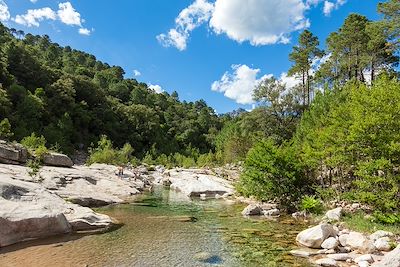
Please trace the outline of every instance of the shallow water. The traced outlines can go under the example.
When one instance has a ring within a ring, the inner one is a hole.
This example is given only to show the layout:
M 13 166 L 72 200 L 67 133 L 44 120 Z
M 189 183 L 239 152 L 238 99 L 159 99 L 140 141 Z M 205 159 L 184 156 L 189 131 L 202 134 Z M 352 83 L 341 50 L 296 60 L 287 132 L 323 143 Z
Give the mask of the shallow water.
M 71 235 L 36 241 L 32 241 L 0 249 L 0 267 L 15 266 L 138 266 L 142 267 L 153 266 L 183 266 L 187 267 L 216 266 L 308 266 L 307 262 L 289 255 L 288 251 L 296 247 L 294 243 L 296 234 L 306 226 L 287 218 L 281 218 L 277 221 L 269 221 L 265 219 L 246 219 L 240 215 L 243 205 L 231 205 L 222 200 L 197 201 L 190 201 L 180 194 L 159 188 L 155 192 L 141 196 L 131 204 L 112 206 L 97 210 L 109 215 L 123 223 L 123 227 L 108 233 L 95 235 Z

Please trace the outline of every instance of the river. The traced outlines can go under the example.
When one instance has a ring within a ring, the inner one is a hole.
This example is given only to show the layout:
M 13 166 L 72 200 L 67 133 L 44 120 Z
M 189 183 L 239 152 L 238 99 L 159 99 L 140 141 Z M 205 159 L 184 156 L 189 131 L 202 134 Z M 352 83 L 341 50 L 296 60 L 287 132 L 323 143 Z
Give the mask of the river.
M 269 266 L 273 267 L 298 266 L 309 266 L 307 261 L 288 255 L 291 249 L 296 248 L 295 239 L 297 233 L 306 227 L 290 218 L 282 217 L 277 220 L 268 220 L 264 218 L 243 218 L 240 213 L 244 206 L 239 204 L 231 204 L 223 200 L 191 201 L 181 194 L 158 187 L 151 193 L 147 193 L 136 198 L 132 203 L 105 207 L 96 210 L 111 216 L 121 222 L 123 226 L 113 231 L 107 233 L 91 235 L 75 234 L 41 240 L 31 241 L 0 249 L 0 266 L 4 267 L 69 266 L 99 266 L 103 267 L 120 266 L 156 267 L 182 266 L 187 267 L 218 266 L 227 266 L 231 267 L 240 266 Z

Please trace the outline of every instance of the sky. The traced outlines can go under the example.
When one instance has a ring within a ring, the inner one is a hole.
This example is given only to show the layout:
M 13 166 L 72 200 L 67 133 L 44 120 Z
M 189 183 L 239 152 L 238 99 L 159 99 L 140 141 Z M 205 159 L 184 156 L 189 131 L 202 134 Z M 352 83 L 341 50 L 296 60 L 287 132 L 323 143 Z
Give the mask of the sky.
M 203 99 L 220 114 L 240 108 L 251 109 L 254 105 L 251 92 L 263 78 L 273 75 L 290 86 L 297 82 L 294 77 L 287 77 L 286 73 L 291 65 L 288 57 L 300 33 L 306 28 L 318 36 L 323 49 L 327 37 L 330 33 L 338 30 L 349 13 L 360 13 L 372 20 L 380 19 L 376 9 L 378 3 L 384 0 L 83 0 L 0 0 L 0 21 L 9 27 L 40 35 L 47 34 L 54 42 L 93 54 L 101 61 L 124 68 L 126 78 L 133 78 L 146 83 L 157 92 L 166 91 L 170 93 L 177 91 L 181 100 L 192 101 Z

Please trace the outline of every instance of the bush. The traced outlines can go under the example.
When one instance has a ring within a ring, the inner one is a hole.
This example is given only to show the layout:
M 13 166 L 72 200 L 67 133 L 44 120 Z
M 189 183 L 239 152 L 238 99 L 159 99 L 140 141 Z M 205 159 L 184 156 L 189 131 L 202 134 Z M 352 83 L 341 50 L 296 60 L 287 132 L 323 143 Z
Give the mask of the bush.
M 130 144 L 125 144 L 123 148 L 119 150 L 114 149 L 111 141 L 104 134 L 100 139 L 96 148 L 89 148 L 89 158 L 87 164 L 99 163 L 121 165 L 126 164 L 130 162 L 132 158 L 133 149 Z
M 270 140 L 264 140 L 259 143 L 249 151 L 245 162 L 244 171 L 241 176 L 240 180 L 236 187 L 238 192 L 248 197 L 253 196 L 260 200 L 279 200 L 281 203 L 289 208 L 293 208 L 295 203 L 300 197 L 303 194 L 310 190 L 310 185 L 303 171 L 303 167 L 298 160 L 293 149 L 289 146 L 277 146 Z
M 46 138 L 45 140 L 44 136 L 37 136 L 35 135 L 37 134 L 33 133 L 29 136 L 25 137 L 21 140 L 21 144 L 28 149 L 33 150 L 33 151 L 39 148 L 45 147 L 46 143 Z
M 319 214 L 321 214 L 323 210 L 323 206 L 321 201 L 313 196 L 305 196 L 301 199 L 300 206 L 300 210 L 304 211 L 308 213 Z
M 0 122 L 0 139 L 8 140 L 14 135 L 11 130 L 11 125 L 8 119 L 6 118 Z

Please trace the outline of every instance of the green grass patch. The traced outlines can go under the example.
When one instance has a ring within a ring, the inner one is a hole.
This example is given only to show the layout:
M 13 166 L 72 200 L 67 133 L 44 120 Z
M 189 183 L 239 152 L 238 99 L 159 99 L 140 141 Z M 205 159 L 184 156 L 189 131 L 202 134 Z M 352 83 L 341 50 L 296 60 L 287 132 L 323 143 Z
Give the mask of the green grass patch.
M 349 214 L 343 217 L 343 221 L 345 222 L 346 226 L 352 230 L 356 231 L 369 233 L 373 233 L 378 230 L 382 230 L 391 232 L 395 234 L 396 235 L 400 235 L 400 225 L 398 224 L 390 225 L 377 222 L 373 221 L 373 217 L 369 218 L 365 218 L 365 213 L 357 213 L 355 214 Z

